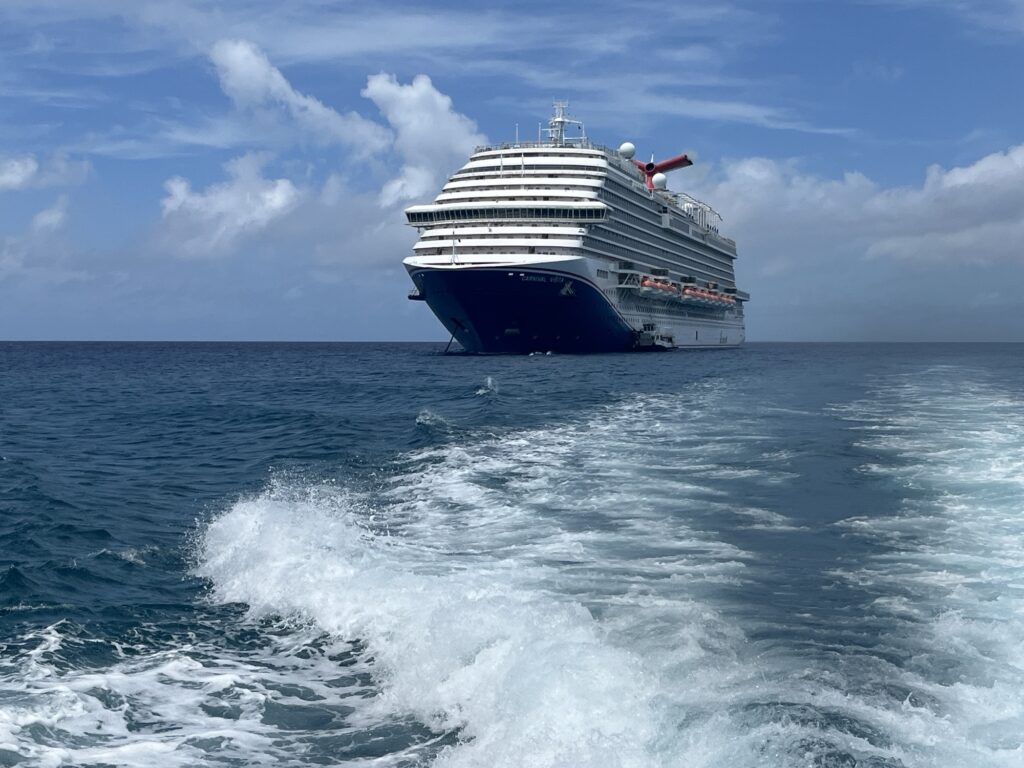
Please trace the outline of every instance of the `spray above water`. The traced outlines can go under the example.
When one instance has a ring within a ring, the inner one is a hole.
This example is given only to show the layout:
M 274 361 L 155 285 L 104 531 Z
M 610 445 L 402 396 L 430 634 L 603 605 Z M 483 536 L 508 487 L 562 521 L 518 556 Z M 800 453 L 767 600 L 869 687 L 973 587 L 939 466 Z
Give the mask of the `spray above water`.
M 498 384 L 491 376 L 487 376 L 483 385 L 478 388 L 475 393 L 478 396 L 496 394 L 498 391 Z

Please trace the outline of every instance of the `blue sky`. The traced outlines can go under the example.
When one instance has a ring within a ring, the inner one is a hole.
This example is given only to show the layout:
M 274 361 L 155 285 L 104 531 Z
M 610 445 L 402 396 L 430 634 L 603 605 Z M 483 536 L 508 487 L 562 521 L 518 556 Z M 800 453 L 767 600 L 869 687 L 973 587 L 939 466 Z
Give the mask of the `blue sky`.
M 697 165 L 673 174 L 669 186 L 704 198 L 724 215 L 723 231 L 738 239 L 738 284 L 752 293 L 747 322 L 751 340 L 1024 340 L 1024 0 L 876 0 L 871 2 L 631 3 L 520 3 L 468 10 L 461 4 L 227 2 L 124 0 L 3 0 L 0 20 L 0 339 L 426 340 L 446 338 L 427 308 L 404 298 L 410 285 L 400 263 L 416 238 L 401 216 L 404 205 L 431 198 L 476 143 L 533 134 L 555 99 L 567 99 L 594 139 L 611 146 L 633 140 L 642 156 L 695 152 Z

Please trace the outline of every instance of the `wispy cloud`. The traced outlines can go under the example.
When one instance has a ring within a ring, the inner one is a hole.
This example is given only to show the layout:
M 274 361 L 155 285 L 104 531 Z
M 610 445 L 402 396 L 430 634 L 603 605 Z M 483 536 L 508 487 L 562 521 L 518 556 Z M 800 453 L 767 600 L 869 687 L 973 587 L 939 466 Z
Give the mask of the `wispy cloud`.
M 964 23 L 964 29 L 983 33 L 989 42 L 1004 43 L 1009 38 L 1024 34 L 1024 0 L 872 0 L 877 4 L 908 8 L 935 9 L 952 14 Z
M 0 238 L 0 284 L 6 280 L 25 281 L 46 284 L 56 284 L 90 279 L 91 275 L 85 270 L 73 264 L 74 250 L 61 234 L 67 220 L 68 202 L 66 195 L 60 195 L 51 207 L 40 210 L 33 216 L 28 230 L 21 235 L 10 235 Z
M 88 161 L 72 159 L 63 153 L 57 153 L 52 155 L 41 164 L 33 154 L 4 158 L 0 157 L 0 191 L 5 190 L 74 185 L 83 182 L 89 173 L 91 166 Z
M 31 227 L 34 232 L 55 232 L 63 227 L 67 218 L 68 200 L 67 195 L 60 195 L 53 205 L 36 213 L 33 218 Z
M 299 189 L 287 178 L 267 179 L 261 173 L 267 158 L 254 154 L 247 154 L 234 159 L 224 166 L 229 179 L 194 192 L 186 178 L 174 177 L 165 182 L 166 195 L 161 202 L 165 228 L 163 233 L 165 246 L 174 253 L 193 257 L 225 254 L 242 238 L 265 229 L 270 223 L 290 213 L 297 205 L 301 196 Z
M 354 112 L 342 114 L 326 106 L 317 98 L 298 92 L 268 59 L 264 53 L 251 42 L 243 40 L 220 40 L 213 47 L 209 56 L 216 67 L 223 91 L 239 110 L 282 109 L 295 124 L 321 142 L 341 144 L 361 154 L 372 154 L 386 147 L 390 142 L 390 135 L 380 126 Z

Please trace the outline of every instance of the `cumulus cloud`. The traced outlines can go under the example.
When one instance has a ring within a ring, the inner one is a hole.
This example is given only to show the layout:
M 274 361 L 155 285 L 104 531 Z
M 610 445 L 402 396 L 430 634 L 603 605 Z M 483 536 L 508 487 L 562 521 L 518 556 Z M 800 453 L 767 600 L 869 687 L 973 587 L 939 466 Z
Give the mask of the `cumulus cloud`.
M 362 95 L 375 103 L 395 132 L 394 146 L 404 162 L 398 176 L 385 185 L 380 196 L 381 203 L 387 206 L 436 194 L 443 181 L 451 171 L 463 164 L 475 146 L 486 142 L 486 137 L 478 132 L 476 124 L 466 116 L 454 111 L 451 98 L 436 89 L 428 75 L 417 75 L 409 85 L 399 83 L 395 76 L 381 73 L 370 77 Z
M 271 179 L 263 176 L 264 156 L 249 153 L 225 165 L 229 179 L 201 191 L 193 190 L 188 180 L 175 176 L 164 183 L 162 239 L 167 250 L 190 257 L 230 253 L 245 237 L 257 231 L 298 244 L 313 257 L 320 271 L 345 263 L 371 263 L 388 250 L 371 246 L 383 242 L 407 250 L 412 236 L 393 207 L 398 202 L 434 195 L 451 170 L 463 163 L 474 146 L 486 141 L 469 118 L 454 111 L 450 98 L 436 89 L 428 77 L 421 75 L 404 85 L 391 74 L 372 75 L 361 95 L 373 101 L 387 122 L 387 127 L 355 116 L 373 129 L 367 135 L 384 138 L 394 152 L 372 164 L 363 156 L 364 168 L 377 173 L 387 168 L 387 157 L 398 160 L 397 176 L 386 182 L 378 195 L 369 195 L 364 188 L 352 189 L 338 172 L 329 172 L 318 195 L 304 193 L 288 178 Z M 256 47 L 240 41 L 220 41 L 212 54 L 221 74 L 222 86 L 239 108 L 262 107 L 272 102 L 283 105 L 296 121 L 339 138 L 347 119 L 310 97 L 296 92 Z M 374 138 L 374 149 L 383 145 Z
M 940 260 L 979 263 L 1024 259 L 1024 251 L 1018 245 L 1024 235 L 1024 144 L 984 157 L 970 165 L 948 169 L 930 166 L 920 187 L 883 187 L 861 173 L 851 172 L 836 180 L 803 173 L 796 164 L 754 157 L 724 164 L 721 174 L 698 185 L 700 194 L 715 203 L 727 217 L 730 229 L 772 251 L 766 266 L 778 268 L 797 267 L 801 261 L 820 258 L 821 248 L 853 250 L 863 257 L 890 257 L 932 262 Z
M 240 110 L 282 110 L 301 129 L 322 143 L 331 144 L 335 143 L 352 148 L 358 153 L 368 155 L 385 149 L 390 144 L 390 136 L 383 127 L 353 112 L 342 114 L 327 106 L 315 97 L 298 92 L 255 44 L 244 40 L 220 40 L 211 49 L 210 58 L 217 70 L 222 90 Z
M 168 246 L 182 255 L 193 256 L 215 255 L 227 252 L 242 238 L 264 229 L 272 222 L 289 214 L 299 203 L 302 193 L 288 178 L 267 179 L 262 172 L 266 157 L 250 153 L 231 160 L 224 166 L 229 178 L 224 182 L 212 185 L 203 191 L 193 191 L 188 181 L 181 177 L 174 177 L 165 182 L 166 195 L 161 202 Z

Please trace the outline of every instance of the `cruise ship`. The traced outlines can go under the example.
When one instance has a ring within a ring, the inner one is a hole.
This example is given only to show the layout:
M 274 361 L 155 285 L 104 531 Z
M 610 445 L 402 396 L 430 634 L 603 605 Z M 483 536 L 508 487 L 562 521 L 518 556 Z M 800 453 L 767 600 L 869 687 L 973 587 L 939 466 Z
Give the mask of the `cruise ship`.
M 653 349 L 734 347 L 744 342 L 744 304 L 750 297 L 735 285 L 736 242 L 719 233 L 720 216 L 706 203 L 667 188 L 667 172 L 693 164 L 686 155 L 646 163 L 635 159 L 635 146 L 627 141 L 615 150 L 590 142 L 582 123 L 567 116 L 566 103 L 557 101 L 544 138 L 477 148 L 464 166 L 455 171 L 433 202 L 406 208 L 407 223 L 420 231 L 413 255 L 403 261 L 415 286 L 408 298 L 425 302 L 463 350 L 471 353 L 598 352 Z

